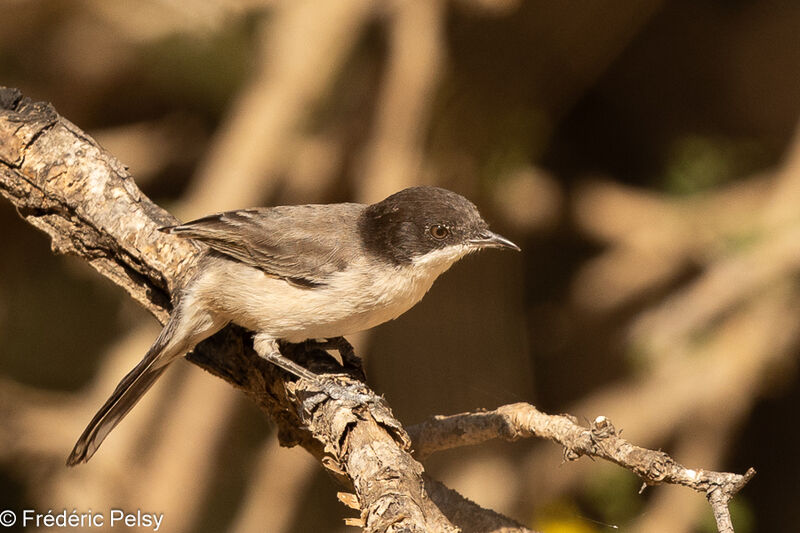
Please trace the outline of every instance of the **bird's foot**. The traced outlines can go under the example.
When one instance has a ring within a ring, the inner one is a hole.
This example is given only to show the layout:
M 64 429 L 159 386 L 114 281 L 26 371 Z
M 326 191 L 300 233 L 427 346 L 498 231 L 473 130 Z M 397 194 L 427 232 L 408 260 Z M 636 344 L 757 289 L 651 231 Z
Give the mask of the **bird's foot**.
M 311 340 L 307 341 L 311 346 L 325 350 L 332 349 L 337 350 L 342 360 L 343 367 L 348 370 L 353 372 L 356 378 L 362 381 L 367 381 L 362 359 L 356 355 L 353 347 L 343 336 L 323 340 L 323 341 Z

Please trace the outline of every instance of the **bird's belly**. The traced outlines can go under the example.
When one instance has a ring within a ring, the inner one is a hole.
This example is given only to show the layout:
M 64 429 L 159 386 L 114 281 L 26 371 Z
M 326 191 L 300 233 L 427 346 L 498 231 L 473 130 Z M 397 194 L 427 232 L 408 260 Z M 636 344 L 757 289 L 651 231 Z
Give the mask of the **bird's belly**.
M 296 343 L 311 338 L 327 338 L 346 335 L 367 329 L 396 318 L 417 303 L 429 289 L 438 275 L 413 275 L 399 267 L 376 272 L 365 271 L 354 273 L 346 271 L 335 274 L 326 286 L 309 288 L 300 287 L 266 275 L 259 270 L 244 267 L 236 272 L 236 281 L 218 279 L 219 284 L 214 289 L 216 311 L 224 315 L 231 321 L 253 331 Z

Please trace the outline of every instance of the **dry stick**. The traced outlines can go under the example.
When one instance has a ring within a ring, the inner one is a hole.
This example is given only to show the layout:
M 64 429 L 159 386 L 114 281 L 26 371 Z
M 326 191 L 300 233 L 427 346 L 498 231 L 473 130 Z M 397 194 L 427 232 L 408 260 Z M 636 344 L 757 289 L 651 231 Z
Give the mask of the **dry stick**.
M 688 469 L 663 452 L 638 447 L 619 437 L 613 424 L 605 416 L 597 416 L 589 428 L 581 426 L 570 415 L 547 415 L 526 402 L 502 406 L 494 411 L 438 416 L 408 429 L 418 458 L 423 458 L 437 451 L 468 445 L 472 445 L 496 438 L 512 441 L 522 438 L 539 437 L 554 441 L 565 447 L 564 458 L 569 461 L 576 460 L 583 455 L 605 459 L 628 469 L 643 479 L 646 485 L 665 483 L 682 485 L 705 494 L 711 504 L 720 533 L 733 532 L 727 505 L 730 500 L 756 473 L 752 467 L 743 475 L 702 470 Z
M 799 313 L 797 292 L 778 285 L 748 305 L 736 310 L 728 316 L 699 344 L 688 350 L 673 347 L 665 357 L 659 357 L 655 366 L 647 370 L 643 379 L 630 379 L 591 394 L 569 409 L 573 413 L 614 413 L 616 419 L 622 418 L 652 445 L 670 438 L 681 427 L 685 428 L 700 424 L 708 431 L 707 417 L 724 429 L 724 434 L 717 434 L 717 439 L 726 440 L 727 435 L 746 412 L 750 410 L 770 370 L 792 361 L 800 327 L 796 319 Z M 575 487 L 579 478 L 585 477 L 590 465 L 585 463 L 577 468 L 571 468 L 545 487 L 530 484 L 523 492 L 523 499 L 544 501 Z M 525 458 L 527 479 L 540 479 L 547 465 L 558 459 L 553 447 L 539 447 Z M 719 413 L 721 404 L 725 406 L 723 417 L 730 421 L 721 421 L 713 413 Z M 658 397 L 666 400 L 653 402 Z
M 194 244 L 159 233 L 157 228 L 174 222 L 174 218 L 141 193 L 124 167 L 77 127 L 59 116 L 49 104 L 31 102 L 15 90 L 0 88 L 0 194 L 14 204 L 24 219 L 51 236 L 53 251 L 80 256 L 105 277 L 124 289 L 163 323 L 169 313 L 170 299 L 191 272 L 198 249 Z M 252 349 L 250 335 L 239 327 L 229 327 L 199 345 L 188 359 L 243 391 L 277 423 L 281 442 L 286 445 L 300 444 L 326 466 L 354 485 L 366 531 L 452 531 L 456 529 L 445 516 L 449 506 L 464 499 L 452 492 L 435 504 L 423 488 L 422 467 L 407 453 L 407 438 L 386 404 L 357 381 L 344 377 L 326 381 L 323 396 L 306 383 L 290 383 L 280 371 L 260 359 Z M 327 354 L 312 351 L 305 353 L 302 347 L 289 347 L 307 358 L 307 363 L 314 371 L 325 369 Z M 384 468 L 381 476 L 366 477 L 367 467 L 381 464 Z M 522 528 L 505 518 L 496 524 Z M 478 516 L 490 511 L 473 509 Z

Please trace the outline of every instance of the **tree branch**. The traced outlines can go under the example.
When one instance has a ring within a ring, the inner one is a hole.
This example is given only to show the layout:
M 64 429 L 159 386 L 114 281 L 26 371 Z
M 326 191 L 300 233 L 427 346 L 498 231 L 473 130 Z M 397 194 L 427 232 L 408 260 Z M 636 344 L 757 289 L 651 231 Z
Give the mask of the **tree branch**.
M 743 475 L 687 468 L 663 452 L 638 447 L 619 437 L 615 428 L 609 419 L 598 415 L 589 428 L 581 426 L 570 415 L 547 415 L 526 402 L 502 406 L 494 411 L 438 416 L 408 429 L 414 443 L 416 457 L 423 458 L 435 452 L 456 447 L 477 444 L 496 438 L 512 441 L 532 437 L 546 438 L 564 446 L 564 458 L 568 461 L 576 460 L 582 456 L 598 457 L 615 463 L 640 476 L 647 486 L 666 483 L 686 486 L 705 495 L 711 504 L 720 533 L 733 533 L 727 502 L 757 473 L 751 468 Z
M 163 324 L 168 316 L 171 298 L 192 271 L 199 247 L 190 242 L 159 233 L 156 228 L 176 221 L 139 191 L 125 167 L 73 124 L 58 115 L 49 104 L 32 102 L 15 89 L 0 88 L 0 194 L 13 203 L 24 219 L 50 236 L 54 252 L 74 254 L 86 260 L 95 270 L 123 288 Z M 355 488 L 366 531 L 453 531 L 457 530 L 423 489 L 422 468 L 407 452 L 408 438 L 384 401 L 356 380 L 343 376 L 327 379 L 323 391 L 314 390 L 314 384 L 290 382 L 282 372 L 259 358 L 252 349 L 251 335 L 232 325 L 196 347 L 189 360 L 243 391 L 278 424 L 280 442 L 287 446 L 299 444 L 320 460 L 323 465 Z M 332 369 L 332 359 L 327 353 L 298 346 L 285 346 L 287 355 L 304 358 L 303 363 L 318 372 Z
M 721 532 L 733 532 L 727 502 L 756 474 L 752 469 L 743 475 L 688 469 L 662 452 L 637 447 L 620 438 L 608 419 L 598 416 L 589 428 L 579 426 L 568 416 L 545 415 L 528 404 L 505 405 L 494 411 L 434 418 L 410 429 L 411 438 L 394 417 L 387 403 L 359 381 L 346 374 L 329 375 L 320 384 L 293 380 L 254 354 L 250 333 L 231 325 L 196 347 L 189 360 L 243 391 L 278 424 L 281 445 L 301 445 L 356 494 L 339 496 L 347 505 L 360 510 L 360 517 L 348 521 L 369 531 L 457 531 L 456 523 L 464 532 L 493 531 L 531 531 L 507 518 L 478 506 L 423 474 L 423 467 L 409 453 L 412 440 L 420 458 L 440 450 L 502 438 L 508 440 L 534 436 L 550 439 L 565 446 L 565 459 L 574 460 L 584 455 L 610 460 L 638 474 L 647 484 L 676 483 L 706 494 Z M 200 248 L 191 242 L 160 233 L 156 228 L 176 221 L 139 191 L 125 167 L 73 124 L 59 116 L 49 104 L 31 102 L 15 90 L 0 88 L 0 193 L 15 205 L 21 216 L 51 237 L 54 252 L 75 254 L 126 291 L 163 323 L 168 316 L 171 298 L 191 273 Z M 304 345 L 282 345 L 283 352 L 318 373 L 341 372 L 341 368 L 326 352 Z

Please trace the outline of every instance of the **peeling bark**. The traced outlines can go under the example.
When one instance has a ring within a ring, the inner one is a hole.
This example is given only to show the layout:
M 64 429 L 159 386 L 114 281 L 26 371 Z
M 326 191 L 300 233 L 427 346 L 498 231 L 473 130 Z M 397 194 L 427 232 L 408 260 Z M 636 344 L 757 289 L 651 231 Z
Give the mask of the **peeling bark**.
M 175 223 L 175 218 L 147 198 L 136 186 L 126 168 L 80 129 L 59 115 L 50 104 L 33 102 L 14 89 L 0 88 L 0 194 L 13 203 L 24 219 L 50 236 L 53 252 L 80 256 L 102 275 L 119 285 L 163 324 L 169 315 L 170 301 L 194 267 L 199 247 L 193 243 L 156 231 L 159 227 Z M 236 326 L 230 326 L 197 346 L 187 359 L 245 392 L 278 426 L 282 445 L 301 445 L 356 492 L 365 531 L 458 531 L 426 493 L 422 467 L 409 453 L 409 439 L 385 402 L 360 382 L 343 375 L 327 377 L 322 388 L 304 381 L 294 382 L 280 370 L 259 358 L 252 349 L 251 334 Z M 326 352 L 301 345 L 285 345 L 284 352 L 316 372 L 341 371 Z M 440 506 L 461 499 L 454 494 Z

